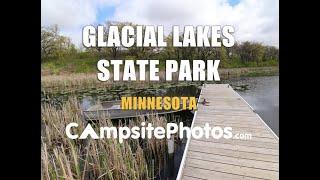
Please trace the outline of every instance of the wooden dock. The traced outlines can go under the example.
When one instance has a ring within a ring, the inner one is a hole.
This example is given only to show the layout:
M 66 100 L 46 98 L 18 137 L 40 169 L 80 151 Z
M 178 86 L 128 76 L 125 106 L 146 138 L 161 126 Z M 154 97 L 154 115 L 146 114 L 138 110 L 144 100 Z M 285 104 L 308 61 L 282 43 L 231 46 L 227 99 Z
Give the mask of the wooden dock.
M 177 178 L 177 180 L 183 179 L 187 180 L 206 179 L 279 179 L 279 139 L 275 133 L 268 127 L 260 117 L 242 97 L 227 84 L 205 84 L 200 94 L 200 101 L 205 100 L 211 102 L 206 105 L 198 103 L 198 107 L 193 120 L 192 127 L 199 126 L 203 126 L 207 121 L 211 126 L 232 127 L 233 136 L 237 133 L 248 133 L 252 135 L 250 140 L 228 139 L 223 138 L 219 139 L 209 138 L 196 139 L 192 138 L 188 139 Z

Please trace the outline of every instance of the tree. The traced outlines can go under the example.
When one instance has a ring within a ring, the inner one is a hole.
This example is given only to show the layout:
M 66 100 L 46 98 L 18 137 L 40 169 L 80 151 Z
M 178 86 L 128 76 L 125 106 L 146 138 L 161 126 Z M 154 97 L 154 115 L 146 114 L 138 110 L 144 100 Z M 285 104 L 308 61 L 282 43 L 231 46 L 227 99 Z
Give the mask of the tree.
M 240 55 L 241 61 L 246 62 L 256 62 L 258 63 L 262 61 L 265 49 L 263 45 L 259 43 L 252 42 L 246 41 L 239 46 L 237 50 L 239 52 L 236 52 Z
M 105 29 L 106 33 L 105 31 L 106 36 L 108 34 L 109 28 L 111 26 L 117 26 L 119 30 L 120 31 L 121 31 L 124 26 L 133 26 L 133 24 L 129 22 L 123 22 L 111 21 L 107 21 L 106 24 Z M 107 48 L 105 49 L 110 49 L 105 51 L 112 53 L 111 54 L 112 58 L 115 59 L 119 56 L 120 51 L 124 49 L 124 47 L 120 47 L 112 46 L 114 47 Z M 120 39 L 122 38 L 120 33 Z
M 129 51 L 130 56 L 133 56 L 137 58 L 138 59 L 150 59 L 159 52 L 157 51 L 162 49 L 161 48 L 149 47 L 138 47 L 135 45 L 128 48 L 128 53 Z M 128 23 L 128 24 L 136 29 L 137 25 L 130 23 Z M 145 26 L 142 27 L 143 31 L 142 32 L 144 38 Z M 136 39 L 137 35 L 136 32 L 132 37 Z
M 57 24 L 53 26 L 45 27 L 41 27 L 41 58 L 42 60 L 47 59 L 58 59 L 63 57 L 72 55 L 77 53 L 75 46 L 68 37 L 60 35 L 59 34 L 59 30 Z
M 226 67 L 228 63 L 228 58 L 229 60 L 226 48 L 223 46 L 222 45 L 219 49 L 219 57 L 221 65 L 221 67 Z
M 278 61 L 279 59 L 279 52 L 278 48 L 271 46 L 267 46 L 266 48 L 265 46 L 265 51 L 263 59 L 265 61 L 273 60 Z

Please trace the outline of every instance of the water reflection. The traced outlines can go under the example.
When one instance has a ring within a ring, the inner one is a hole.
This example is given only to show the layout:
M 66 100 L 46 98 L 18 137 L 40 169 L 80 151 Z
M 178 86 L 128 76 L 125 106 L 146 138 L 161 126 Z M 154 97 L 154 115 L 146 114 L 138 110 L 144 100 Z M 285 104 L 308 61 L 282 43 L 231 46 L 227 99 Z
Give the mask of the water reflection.
M 147 88 L 142 91 L 135 91 L 135 90 L 123 92 L 119 91 L 118 94 L 122 96 L 138 96 L 144 97 L 157 96 L 163 96 L 161 97 L 167 96 L 171 97 L 176 96 L 197 96 L 200 90 L 199 87 L 200 84 L 191 84 L 193 85 L 174 86 L 159 88 Z M 97 104 L 98 102 L 107 101 L 119 100 L 121 98 L 115 98 L 111 96 L 107 98 L 94 94 L 90 94 L 92 95 L 83 96 L 82 98 L 78 98 L 80 99 L 80 104 L 82 109 L 85 110 L 92 106 Z M 109 92 L 104 92 L 107 93 Z
M 255 77 L 235 79 L 229 80 L 224 82 L 235 86 L 248 85 L 248 90 L 238 91 L 238 92 L 255 110 L 270 128 L 279 136 L 279 76 L 272 76 L 268 77 Z

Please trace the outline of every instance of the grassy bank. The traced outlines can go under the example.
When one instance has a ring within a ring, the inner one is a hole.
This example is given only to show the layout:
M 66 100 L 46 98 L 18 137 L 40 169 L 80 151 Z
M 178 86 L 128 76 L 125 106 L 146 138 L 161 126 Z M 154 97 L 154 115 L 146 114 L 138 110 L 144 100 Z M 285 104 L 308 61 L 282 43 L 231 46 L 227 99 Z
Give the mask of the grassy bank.
M 97 63 L 99 59 L 97 58 L 83 58 L 81 59 L 72 58 L 68 59 L 58 59 L 54 60 L 46 61 L 41 64 L 41 71 L 42 75 L 62 75 L 78 73 L 96 73 L 97 71 Z M 278 66 L 278 62 L 273 60 L 265 61 L 259 62 L 261 63 L 253 62 L 241 62 L 240 60 L 234 59 L 236 60 L 231 60 L 227 62 L 229 63 L 220 62 L 220 69 L 225 69 L 244 68 L 267 67 L 276 67 Z M 160 70 L 164 70 L 165 68 L 165 61 L 160 61 L 160 65 L 159 66 Z
M 164 161 L 167 150 L 167 146 L 166 139 L 161 140 L 149 139 L 140 140 L 131 138 L 120 144 L 117 139 L 109 138 L 111 139 L 95 140 L 90 139 L 82 140 L 70 140 L 65 134 L 65 128 L 68 123 L 75 122 L 80 126 L 73 132 L 81 133 L 84 128 L 81 112 L 77 100 L 72 98 L 60 107 L 56 107 L 46 104 L 42 104 L 41 111 L 42 128 L 41 137 L 42 144 L 41 149 L 41 179 L 112 179 L 116 180 L 125 179 L 153 179 L 164 165 Z M 102 116 L 96 127 L 109 126 L 125 126 L 131 127 L 140 125 L 142 121 L 149 122 L 156 126 L 166 127 L 166 119 L 154 116 L 150 116 L 147 120 L 138 119 L 127 123 L 120 123 L 114 124 L 108 119 Z
M 150 85 L 159 84 L 159 82 L 142 81 L 126 82 L 119 82 L 115 83 L 111 81 L 104 82 L 98 81 L 96 73 L 71 73 L 73 74 L 49 75 L 43 75 L 41 80 L 42 90 L 43 92 L 60 91 L 70 91 L 82 89 L 110 88 L 115 88 L 120 87 L 127 86 L 131 88 L 137 88 L 137 89 L 150 86 Z M 231 78 L 251 76 L 263 76 L 278 75 L 279 71 L 278 66 L 272 66 L 270 67 L 261 67 L 241 68 L 237 68 L 219 69 L 219 73 L 222 80 Z M 165 73 L 160 71 L 159 75 L 161 80 L 164 80 Z M 173 79 L 177 79 L 177 74 L 173 75 Z M 165 84 L 169 82 L 161 81 L 161 84 Z

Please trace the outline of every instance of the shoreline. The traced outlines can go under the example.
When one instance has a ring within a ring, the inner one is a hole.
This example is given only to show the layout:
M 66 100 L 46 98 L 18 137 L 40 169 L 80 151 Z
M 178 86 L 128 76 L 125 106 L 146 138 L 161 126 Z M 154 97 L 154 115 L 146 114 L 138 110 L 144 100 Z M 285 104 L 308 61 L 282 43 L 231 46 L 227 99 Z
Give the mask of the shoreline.
M 120 86 L 125 85 L 140 88 L 138 87 L 147 86 L 157 83 L 181 83 L 178 81 L 145 81 L 125 82 L 119 81 L 115 82 L 111 81 L 102 82 L 98 80 L 96 73 L 67 73 L 69 74 L 53 75 L 42 75 L 41 80 L 41 91 L 49 91 L 54 90 L 54 91 L 78 89 L 94 88 L 105 87 Z M 223 80 L 227 80 L 231 78 L 246 77 L 271 76 L 279 75 L 279 66 L 271 66 L 269 67 L 258 67 L 236 68 L 231 68 L 219 69 L 220 79 Z M 166 73 L 161 71 L 159 74 L 160 77 L 164 77 Z

